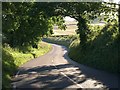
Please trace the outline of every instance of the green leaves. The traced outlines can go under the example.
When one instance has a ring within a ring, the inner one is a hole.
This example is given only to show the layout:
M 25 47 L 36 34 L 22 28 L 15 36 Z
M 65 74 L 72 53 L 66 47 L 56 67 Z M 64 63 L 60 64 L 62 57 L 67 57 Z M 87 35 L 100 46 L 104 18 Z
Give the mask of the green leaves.
M 60 14 L 59 16 L 55 16 L 51 17 L 51 19 L 54 25 L 55 23 L 58 27 L 59 28 L 65 30 L 66 28 L 65 22 L 62 16 Z
M 12 46 L 25 46 L 37 44 L 38 41 L 45 35 L 51 35 L 53 32 L 53 25 L 56 24 L 60 29 L 64 29 L 64 31 L 66 27 L 65 26 L 63 18 L 61 15 L 57 16 L 55 16 L 55 8 L 57 3 L 43 3 L 23 2 L 24 3 L 20 2 L 19 3 L 15 2 L 13 3 L 8 2 L 4 2 L 3 5 L 3 33 L 5 37 L 6 39 L 7 37 L 7 42 L 5 43 L 9 43 Z
M 3 23 L 3 33 L 7 40 L 6 40 L 7 42 L 5 43 L 9 43 L 12 46 L 25 46 L 35 44 L 45 35 L 51 35 L 53 32 L 53 25 L 57 25 L 58 27 L 59 28 L 65 30 L 66 28 L 65 23 L 63 19 L 64 16 L 69 16 L 74 18 L 79 22 L 77 31 L 80 35 L 81 33 L 80 38 L 82 40 L 81 38 L 87 38 L 87 35 L 89 31 L 87 27 L 87 22 L 88 24 L 90 20 L 95 18 L 99 16 L 101 12 L 105 10 L 105 12 L 109 15 L 109 13 L 107 13 L 109 10 L 107 7 L 100 2 L 91 3 L 83 2 L 73 2 L 75 3 L 68 2 L 62 3 L 42 2 L 44 3 L 34 2 L 16 2 L 12 3 L 8 2 L 4 2 L 3 5 L 3 17 L 2 15 Z M 112 21 L 115 21 L 115 19 L 112 19 Z M 82 35 L 85 37 L 81 37 Z M 105 8 L 105 9 L 103 8 L 104 6 Z M 112 12 L 111 16 L 113 14 Z M 107 19 L 108 17 L 108 16 L 106 17 Z

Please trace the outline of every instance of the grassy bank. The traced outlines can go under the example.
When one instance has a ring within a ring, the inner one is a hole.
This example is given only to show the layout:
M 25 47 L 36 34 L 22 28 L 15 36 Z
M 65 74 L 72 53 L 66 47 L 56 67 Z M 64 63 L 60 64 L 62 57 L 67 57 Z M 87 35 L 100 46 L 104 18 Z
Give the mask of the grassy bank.
M 48 42 L 57 44 L 62 45 L 63 45 L 69 48 L 70 44 L 76 39 L 78 39 L 78 35 L 56 35 L 58 36 L 53 36 L 45 38 L 43 40 Z
M 119 36 L 118 27 L 114 25 L 113 26 L 109 25 L 111 26 L 107 26 L 101 29 L 102 28 L 97 28 L 97 30 L 94 29 L 93 31 L 91 28 L 92 31 L 89 37 L 88 41 L 84 46 L 84 47 L 81 46 L 79 42 L 73 41 L 75 42 L 71 43 L 70 48 L 69 57 L 74 60 L 82 64 L 92 67 L 103 70 L 109 72 L 116 73 L 120 72 L 119 65 L 118 61 L 120 57 L 119 50 L 120 50 L 119 45 L 120 47 L 120 42 L 118 36 Z
M 22 50 L 20 50 L 17 48 L 12 48 L 9 46 L 8 45 L 4 45 L 2 51 L 2 55 L 3 59 L 2 64 L 3 68 L 2 66 L 3 75 L 2 84 L 3 88 L 8 88 L 12 87 L 10 85 L 11 78 L 16 71 L 18 67 L 25 63 L 26 62 L 32 59 L 40 56 L 43 55 L 49 51 L 50 51 L 51 48 L 52 47 L 44 42 L 40 42 L 38 46 L 38 49 L 30 47 L 29 46 L 27 51 L 26 52 L 24 47 Z
M 68 47 L 70 49 L 68 54 L 70 58 L 81 64 L 82 64 L 98 69 L 113 73 L 118 73 L 118 71 L 120 72 L 120 67 L 119 67 L 118 63 L 118 61 L 120 57 L 119 52 L 120 50 L 119 45 L 120 47 L 120 42 L 118 36 L 119 32 L 118 31 L 118 27 L 114 25 L 110 25 L 106 26 L 90 26 L 91 32 L 88 36 L 88 38 L 87 42 L 84 46 L 84 49 L 80 44 L 80 42 L 78 36 L 77 37 L 75 36 L 68 36 L 63 36 L 51 37 L 47 38 L 48 41 L 54 43 L 64 45 Z M 75 38 L 73 39 L 72 39 L 73 37 Z

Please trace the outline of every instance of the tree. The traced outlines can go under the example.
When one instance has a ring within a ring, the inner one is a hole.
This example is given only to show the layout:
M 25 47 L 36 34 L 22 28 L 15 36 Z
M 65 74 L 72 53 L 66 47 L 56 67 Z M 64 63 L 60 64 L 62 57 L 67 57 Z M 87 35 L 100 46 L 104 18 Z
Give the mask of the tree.
M 25 2 L 17 3 L 4 2 L 3 5 L 3 34 L 7 39 L 8 43 L 12 46 L 19 46 L 36 45 L 39 40 L 45 35 L 49 35 L 53 33 L 52 28 L 53 30 L 53 25 L 56 24 L 58 25 L 60 29 L 65 29 L 65 25 L 64 22 L 63 17 L 68 16 L 69 16 L 76 19 L 78 22 L 78 28 L 77 33 L 79 34 L 81 46 L 82 45 L 84 46 L 87 41 L 87 37 L 90 32 L 90 31 L 87 24 L 91 21 L 90 20 L 100 16 L 100 14 L 104 12 L 108 14 L 105 16 L 107 16 L 111 10 L 111 8 L 105 4 L 101 2 L 73 2 L 57 3 L 50 2 L 42 3 L 28 2 L 30 3 Z M 112 9 L 113 11 L 116 9 Z
M 3 22 L 3 34 L 7 41 L 6 43 L 10 44 L 12 46 L 25 46 L 32 45 L 34 47 L 38 47 L 36 46 L 39 40 L 45 35 L 53 34 L 52 33 L 53 25 L 56 24 L 62 29 L 65 29 L 65 25 L 62 23 L 64 23 L 63 19 L 60 15 L 58 16 L 54 16 L 54 11 L 55 4 L 51 3 L 38 3 L 28 2 L 30 3 L 25 2 L 21 3 L 23 2 L 17 3 L 19 2 L 11 2 L 13 3 L 8 2 L 4 2 L 3 5 L 3 14 L 2 18 Z M 50 8 L 50 12 L 49 10 Z
M 111 2 L 104 2 L 103 6 L 104 4 L 104 8 L 102 8 L 102 11 L 105 11 L 105 16 L 104 14 L 105 18 L 105 19 L 108 23 L 109 24 L 110 24 L 118 28 L 119 28 L 120 24 L 119 21 L 120 23 L 120 4 L 115 3 Z M 120 38 L 120 29 L 118 29 L 119 35 Z
M 77 26 L 78 26 L 77 34 L 78 32 L 80 39 L 80 41 L 81 45 L 85 45 L 85 44 L 87 41 L 87 36 L 89 33 L 90 32 L 87 24 L 88 24 L 90 19 L 94 19 L 97 15 L 98 16 L 99 11 L 100 13 L 100 9 L 102 5 L 102 3 L 100 2 L 95 2 L 97 3 L 89 2 L 90 3 L 86 2 L 67 2 L 65 3 L 61 3 L 56 7 L 58 7 L 57 12 L 58 14 L 62 14 L 64 16 L 69 16 L 76 19 L 78 22 Z

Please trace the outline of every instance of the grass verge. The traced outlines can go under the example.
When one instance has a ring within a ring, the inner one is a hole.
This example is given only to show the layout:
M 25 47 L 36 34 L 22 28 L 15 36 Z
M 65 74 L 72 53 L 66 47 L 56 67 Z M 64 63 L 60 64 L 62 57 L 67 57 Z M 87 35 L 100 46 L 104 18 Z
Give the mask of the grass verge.
M 2 87 L 5 89 L 10 89 L 11 85 L 10 86 L 11 79 L 13 75 L 17 70 L 17 68 L 26 62 L 32 59 L 40 56 L 45 54 L 46 53 L 51 50 L 51 45 L 47 44 L 44 42 L 40 42 L 39 46 L 38 44 L 38 49 L 30 47 L 29 46 L 29 51 L 25 52 L 23 52 L 19 50 L 16 48 L 11 48 L 10 46 L 6 45 L 3 47 L 2 52 L 2 58 L 3 56 L 2 65 L 3 67 L 2 68 L 3 74 L 2 77 L 3 75 L 2 79 L 3 77 L 2 82 Z
M 42 39 L 45 41 L 51 43 L 53 43 L 66 46 L 68 49 L 70 45 L 75 39 L 78 39 L 78 35 L 56 35 L 54 36 L 49 37 Z

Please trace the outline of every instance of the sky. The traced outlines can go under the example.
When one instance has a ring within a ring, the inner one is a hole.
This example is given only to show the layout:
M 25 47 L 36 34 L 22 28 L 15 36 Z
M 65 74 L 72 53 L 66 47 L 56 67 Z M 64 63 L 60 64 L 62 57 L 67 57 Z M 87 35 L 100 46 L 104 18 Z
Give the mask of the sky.
M 75 19 L 68 16 L 67 16 L 63 19 L 66 21 L 72 21 L 70 22 L 75 21 Z
M 113 1 L 113 2 L 118 4 L 119 3 L 120 5 L 120 0 L 105 0 L 103 1 L 110 2 L 108 1 Z

